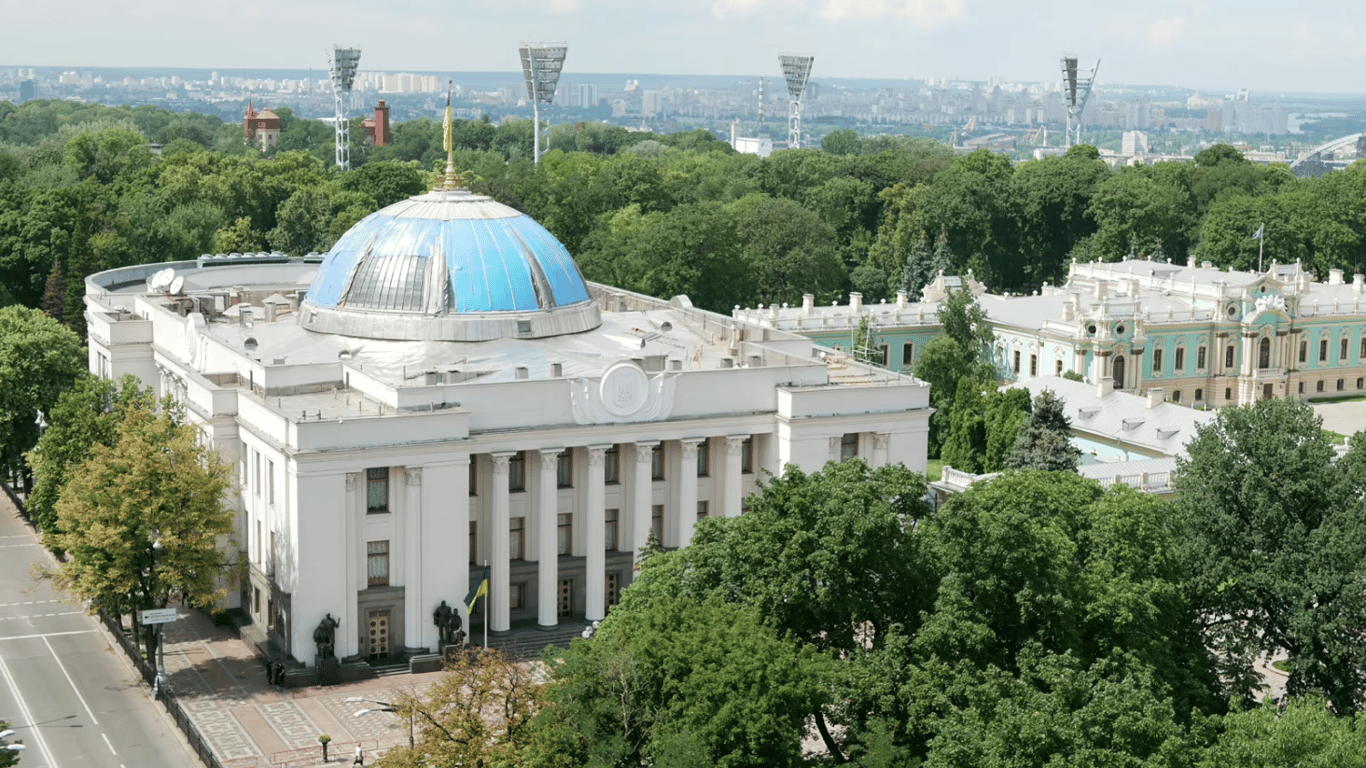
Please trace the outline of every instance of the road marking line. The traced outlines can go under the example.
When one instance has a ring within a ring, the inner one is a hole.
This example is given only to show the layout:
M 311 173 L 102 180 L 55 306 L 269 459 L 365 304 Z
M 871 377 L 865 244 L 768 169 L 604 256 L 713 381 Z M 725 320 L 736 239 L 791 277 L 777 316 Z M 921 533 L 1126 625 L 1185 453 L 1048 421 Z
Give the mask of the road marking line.
M 75 693 L 90 717 L 93 725 L 98 725 L 98 721 L 93 712 L 79 690 L 76 686 L 65 666 L 54 650 L 48 638 L 44 636 L 43 641 Z
M 93 633 L 98 632 L 98 629 L 80 630 L 49 633 L 43 633 L 15 636 L 0 636 L 0 641 L 13 640 L 42 638 Z
M 34 546 L 31 544 L 21 544 L 19 545 L 0 545 L 0 549 L 17 548 L 28 548 Z
M 0 621 L 27 619 L 55 617 L 60 616 L 77 615 L 81 615 L 85 613 L 84 611 L 73 611 L 69 612 L 61 612 L 45 614 L 38 614 L 4 617 L 0 617 Z
M 47 604 L 61 602 L 57 600 L 41 600 L 37 601 L 19 602 L 4 604 L 0 604 L 0 607 L 9 607 L 29 605 Z
M 0 656 L 0 672 L 13 693 L 21 714 L 25 722 L 31 724 L 35 722 L 11 673 L 2 656 Z M 57 764 L 50 751 L 43 736 L 41 728 L 32 727 L 32 735 L 46 759 L 45 762 L 48 768 L 57 768 Z
M 101 735 L 107 746 L 110 750 L 112 755 L 117 756 L 117 753 L 104 732 L 101 732 Z

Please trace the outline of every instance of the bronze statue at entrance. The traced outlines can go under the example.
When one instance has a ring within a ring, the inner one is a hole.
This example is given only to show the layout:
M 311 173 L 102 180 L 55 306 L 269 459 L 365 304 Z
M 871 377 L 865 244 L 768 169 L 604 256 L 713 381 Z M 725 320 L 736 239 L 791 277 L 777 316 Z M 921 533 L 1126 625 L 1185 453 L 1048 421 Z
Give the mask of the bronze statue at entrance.
M 317 646 L 317 659 L 335 658 L 335 632 L 339 625 L 339 621 L 332 616 L 329 611 L 314 631 L 313 636 L 314 641 Z

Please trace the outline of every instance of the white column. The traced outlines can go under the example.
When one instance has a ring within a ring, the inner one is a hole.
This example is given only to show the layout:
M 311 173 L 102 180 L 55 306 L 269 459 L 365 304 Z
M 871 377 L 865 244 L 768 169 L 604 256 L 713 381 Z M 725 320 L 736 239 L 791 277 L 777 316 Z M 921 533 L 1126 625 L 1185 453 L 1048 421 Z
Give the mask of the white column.
M 363 511 L 358 498 L 358 487 L 364 483 L 364 472 L 345 474 L 345 508 L 346 594 L 347 598 L 342 609 L 341 624 L 338 634 L 336 655 L 342 658 L 359 656 L 359 642 L 358 593 L 361 588 L 362 569 L 366 556 L 365 544 L 361 532 Z
M 405 618 L 404 633 L 404 645 L 407 652 L 414 653 L 423 651 L 422 638 L 424 633 L 422 583 L 422 487 L 423 471 L 421 467 L 405 467 L 406 489 L 403 511 L 404 557 L 404 614 Z
M 743 503 L 742 492 L 742 465 L 743 443 L 747 436 L 727 436 L 725 444 L 726 461 L 724 471 L 724 488 L 721 513 L 727 517 L 738 517 L 741 513 Z
M 679 470 L 677 474 L 679 508 L 676 520 L 677 546 L 681 548 L 690 544 L 697 517 L 697 460 L 698 446 L 702 438 L 680 440 L 681 445 Z
M 660 444 L 656 441 L 635 443 L 635 457 L 633 483 L 634 498 L 633 505 L 632 549 L 638 557 L 647 542 L 651 528 L 652 516 L 653 486 L 652 460 L 654 446 Z
M 490 582 L 489 607 L 490 611 L 489 630 L 493 632 L 506 632 L 510 630 L 510 612 L 509 591 L 510 587 L 509 548 L 510 501 L 509 496 L 509 462 L 514 452 L 500 452 L 492 454 L 492 505 L 489 524 L 492 530 L 488 539 L 491 543 L 489 562 L 491 567 Z
M 419 605 L 422 622 L 421 641 L 413 640 L 408 643 L 438 651 L 439 636 L 432 618 L 437 605 L 443 600 L 455 610 L 468 590 L 469 559 L 468 534 L 469 508 L 469 455 L 461 454 L 441 462 L 425 464 L 422 488 L 423 504 L 422 536 L 423 568 L 422 596 Z M 470 626 L 464 623 L 467 634 Z
M 540 474 L 538 490 L 537 528 L 538 538 L 538 624 L 544 628 L 557 625 L 558 556 L 557 543 L 558 519 L 558 484 L 557 480 L 558 458 L 563 449 L 544 449 L 539 452 L 540 458 Z
M 869 465 L 873 468 L 877 468 L 885 466 L 889 463 L 888 458 L 888 453 L 890 437 L 889 433 L 874 433 L 873 438 L 874 446 L 872 460 Z
M 589 621 L 600 620 L 605 617 L 605 512 L 604 457 L 609 445 L 593 445 L 588 448 L 588 474 L 584 517 L 587 526 L 585 539 L 586 557 L 586 583 L 585 618 Z

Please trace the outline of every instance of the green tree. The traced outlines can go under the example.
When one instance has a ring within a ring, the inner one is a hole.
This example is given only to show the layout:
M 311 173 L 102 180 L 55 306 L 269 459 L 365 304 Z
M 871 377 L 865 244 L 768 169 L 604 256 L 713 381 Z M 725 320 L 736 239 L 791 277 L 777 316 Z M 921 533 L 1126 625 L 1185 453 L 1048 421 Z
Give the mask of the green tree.
M 124 421 L 130 408 L 151 409 L 156 403 L 150 388 L 143 389 L 136 377 L 129 375 L 117 382 L 85 374 L 76 379 L 71 389 L 63 392 L 47 417 L 49 425 L 26 458 L 34 477 L 33 489 L 27 499 L 27 509 L 38 528 L 46 534 L 59 533 L 56 504 L 74 469 L 90 456 L 95 446 L 113 447 L 119 435 L 119 425 Z M 54 538 L 44 540 L 49 544 L 56 542 Z
M 984 459 L 987 449 L 988 437 L 985 416 L 985 395 L 982 389 L 988 384 L 973 376 L 964 376 L 959 380 L 954 398 L 949 433 L 944 442 L 941 457 L 944 463 L 958 470 L 975 474 L 984 471 Z
M 381 768 L 406 768 L 419 766 L 518 765 L 521 753 L 533 739 L 532 719 L 544 704 L 546 684 L 540 671 L 515 661 L 494 649 L 480 649 L 467 653 L 456 654 L 447 664 L 439 678 L 422 696 L 401 694 L 396 700 L 398 717 L 411 718 L 415 729 L 415 741 L 411 748 L 401 746 L 390 749 L 375 764 Z
M 56 504 L 58 523 L 53 547 L 69 555 L 53 574 L 56 585 L 91 603 L 92 609 L 116 615 L 132 612 L 135 629 L 139 609 L 165 608 L 173 595 L 185 595 L 189 604 L 202 607 L 212 606 L 232 574 L 224 570 L 229 562 L 220 541 L 232 532 L 235 513 L 226 502 L 230 469 L 214 452 L 200 445 L 198 428 L 184 421 L 170 401 L 163 401 L 160 413 L 131 406 L 119 426 L 113 448 L 95 444 L 86 459 L 73 468 Z M 146 639 L 148 658 L 153 658 L 155 639 L 149 632 Z
M 1021 253 L 1028 254 L 1025 281 L 1033 287 L 1047 281 L 1058 281 L 1066 275 L 1065 259 L 1079 241 L 1097 231 L 1088 212 L 1096 190 L 1112 173 L 1107 165 L 1099 159 L 1072 154 L 1081 146 L 1070 149 L 1068 155 L 1023 163 L 1016 168 L 1010 182 L 1011 192 L 1016 201 Z
M 1291 695 L 1320 692 L 1340 715 L 1359 708 L 1366 683 L 1366 651 L 1358 640 L 1366 625 L 1366 597 L 1360 588 L 1366 556 L 1366 514 L 1357 491 L 1359 457 L 1352 456 L 1341 468 L 1333 466 L 1334 448 L 1324 436 L 1320 420 L 1306 403 L 1270 398 L 1247 406 L 1222 408 L 1213 422 L 1199 428 L 1188 446 L 1189 458 L 1179 458 L 1176 485 L 1187 526 L 1188 590 L 1203 619 L 1207 644 L 1218 651 L 1223 676 L 1234 694 L 1248 695 L 1255 681 L 1251 665 L 1255 656 L 1285 652 L 1291 657 L 1287 690 Z
M 1065 412 L 1065 402 L 1050 390 L 1045 389 L 1034 398 L 1029 418 L 1020 431 L 1009 453 L 1003 458 L 1005 467 L 1017 469 L 1034 469 L 1056 471 L 1076 471 L 1081 451 L 1071 443 L 1071 423 Z
M 982 459 L 982 472 L 996 472 L 1006 468 L 1005 457 L 1016 441 L 1022 429 L 1031 416 L 1032 408 L 1028 390 L 1016 386 L 1008 389 L 991 392 L 986 401 L 984 417 L 987 436 L 985 452 Z
M 534 766 L 625 765 L 643 764 L 717 766 L 802 766 L 803 721 L 828 699 L 823 684 L 829 661 L 811 649 L 780 638 L 755 608 L 721 601 L 662 596 L 614 610 L 591 641 L 576 640 L 568 652 L 549 661 L 553 673 L 548 704 L 539 717 L 537 740 L 529 750 L 527 763 Z
M 1350 718 L 1334 716 L 1322 697 L 1311 696 L 1289 698 L 1281 708 L 1274 699 L 1268 697 L 1260 707 L 1226 715 L 1218 742 L 1206 750 L 1199 764 L 1202 768 L 1279 768 L 1283 766 L 1302 768 L 1366 768 L 1366 728 L 1360 713 Z
M 64 391 L 73 386 L 86 367 L 86 354 L 80 339 L 73 332 L 42 312 L 17 306 L 0 308 L 0 461 L 11 478 L 23 478 L 26 486 L 30 477 L 22 456 L 37 444 L 40 434 L 37 419 L 39 412 L 49 414 Z
M 915 376 L 931 384 L 931 401 L 936 410 L 931 419 L 929 443 L 931 456 L 937 456 L 950 430 L 958 382 L 966 376 L 982 381 L 995 380 L 995 370 L 986 358 L 996 339 L 986 317 L 971 291 L 964 287 L 953 291 L 939 304 L 937 315 L 944 334 L 928 342 L 916 359 Z
M 803 293 L 814 293 L 819 301 L 835 296 L 843 286 L 846 273 L 839 259 L 834 231 L 815 214 L 793 201 L 755 193 L 731 204 L 730 211 L 735 221 L 741 256 L 755 284 L 755 299 L 764 303 L 800 302 Z

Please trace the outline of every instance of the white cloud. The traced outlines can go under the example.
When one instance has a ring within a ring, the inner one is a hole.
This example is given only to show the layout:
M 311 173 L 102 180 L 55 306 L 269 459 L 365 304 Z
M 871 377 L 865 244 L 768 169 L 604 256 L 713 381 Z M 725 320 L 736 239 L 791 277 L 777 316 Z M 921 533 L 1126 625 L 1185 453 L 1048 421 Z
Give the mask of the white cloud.
M 1172 18 L 1156 20 L 1148 25 L 1147 32 L 1148 42 L 1153 45 L 1165 47 L 1173 45 L 1179 41 L 1184 34 L 1185 18 L 1177 16 Z
M 857 20 L 873 20 L 889 18 L 903 18 L 909 20 L 914 26 L 927 29 L 934 29 L 963 18 L 965 14 L 965 0 L 824 0 L 819 10 L 819 16 L 830 21 Z

